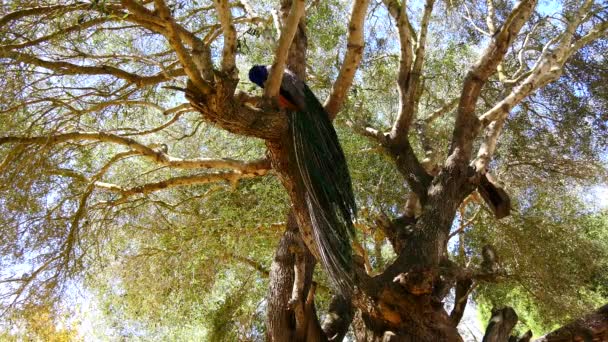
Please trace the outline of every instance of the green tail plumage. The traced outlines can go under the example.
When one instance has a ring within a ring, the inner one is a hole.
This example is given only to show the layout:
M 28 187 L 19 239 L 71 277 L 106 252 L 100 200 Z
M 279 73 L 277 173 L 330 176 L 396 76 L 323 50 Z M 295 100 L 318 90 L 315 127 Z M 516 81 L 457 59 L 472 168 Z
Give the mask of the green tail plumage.
M 332 124 L 323 107 L 309 88 L 292 71 L 285 69 L 281 83 L 280 99 L 298 110 L 288 112 L 293 139 L 292 152 L 299 171 L 299 177 L 304 189 L 305 200 L 311 221 L 313 234 L 320 258 L 320 262 L 326 270 L 332 285 L 346 297 L 352 292 L 353 286 L 351 239 L 355 235 L 353 223 L 356 213 L 356 207 L 349 173 L 345 158 Z M 271 69 L 270 66 L 254 65 L 248 73 L 251 81 L 263 88 Z
M 345 157 L 332 124 L 322 106 L 309 88 L 305 86 L 304 91 L 305 110 L 290 113 L 290 121 L 293 137 L 293 150 L 302 181 L 306 189 L 305 197 L 311 219 L 314 237 L 320 254 L 321 262 L 327 270 L 331 282 L 342 294 L 347 295 L 352 291 L 352 253 L 350 240 L 354 235 L 353 220 L 356 214 L 356 207 L 349 173 Z

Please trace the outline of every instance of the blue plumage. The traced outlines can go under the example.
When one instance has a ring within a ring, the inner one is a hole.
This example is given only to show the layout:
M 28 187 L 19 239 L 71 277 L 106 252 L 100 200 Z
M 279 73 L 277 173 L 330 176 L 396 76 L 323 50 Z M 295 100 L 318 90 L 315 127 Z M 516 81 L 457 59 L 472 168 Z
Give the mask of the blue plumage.
M 254 83 L 259 86 L 263 88 L 265 82 L 268 77 L 268 70 L 266 66 L 260 65 L 255 65 L 250 69 L 249 74 L 249 79 Z

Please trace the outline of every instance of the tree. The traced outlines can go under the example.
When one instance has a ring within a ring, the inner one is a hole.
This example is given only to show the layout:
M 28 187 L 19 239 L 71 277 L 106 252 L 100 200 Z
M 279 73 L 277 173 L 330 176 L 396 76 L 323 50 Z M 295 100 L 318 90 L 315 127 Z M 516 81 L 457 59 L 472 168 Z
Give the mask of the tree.
M 589 237 L 599 231 L 583 225 L 589 214 L 566 190 L 577 184 L 592 184 L 605 172 L 606 88 L 606 5 L 600 1 L 559 1 L 538 5 L 535 0 L 470 2 L 466 1 L 370 2 L 366 0 L 314 2 L 281 0 L 279 10 L 264 15 L 275 3 L 217 0 L 212 3 L 121 0 L 89 2 L 11 2 L 3 7 L 0 56 L 4 75 L 0 145 L 3 303 L 6 310 L 59 298 L 68 280 L 82 277 L 101 294 L 116 297 L 106 309 L 153 321 L 193 313 L 202 293 L 215 293 L 217 307 L 212 314 L 199 306 L 198 314 L 214 327 L 207 335 L 222 340 L 227 332 L 239 338 L 257 339 L 263 328 L 272 341 L 342 339 L 351 325 L 358 340 L 461 340 L 456 328 L 471 292 L 492 299 L 491 284 L 501 281 L 524 289 L 533 297 L 544 290 L 537 280 L 547 281 L 546 289 L 570 289 L 564 296 L 573 298 L 578 287 L 589 295 L 558 320 L 606 297 L 597 286 L 607 253 Z M 324 106 L 341 133 L 362 210 L 356 224 L 360 238 L 353 243 L 359 257 L 354 263 L 357 290 L 352 298 L 332 297 L 323 323 L 316 307 L 328 293 L 321 273 L 314 274 L 317 251 L 311 236 L 309 217 L 288 152 L 291 141 L 286 116 L 274 103 L 278 88 L 268 85 L 263 95 L 256 95 L 242 79 L 250 64 L 273 62 L 268 84 L 279 81 L 286 65 L 325 97 Z M 260 295 L 264 287 L 244 271 L 252 268 L 269 280 L 265 328 L 235 313 Z M 577 270 L 577 277 L 555 279 L 526 252 L 538 257 L 538 248 L 523 246 L 548 240 L 563 271 Z M 452 287 L 456 295 L 454 308 L 448 315 L 442 303 Z M 507 216 L 512 205 L 516 214 L 505 223 L 494 218 Z M 559 311 L 559 300 L 544 312 Z M 276 248 L 270 269 L 264 264 Z M 514 244 L 497 244 L 510 237 Z M 156 300 L 171 297 L 160 306 Z

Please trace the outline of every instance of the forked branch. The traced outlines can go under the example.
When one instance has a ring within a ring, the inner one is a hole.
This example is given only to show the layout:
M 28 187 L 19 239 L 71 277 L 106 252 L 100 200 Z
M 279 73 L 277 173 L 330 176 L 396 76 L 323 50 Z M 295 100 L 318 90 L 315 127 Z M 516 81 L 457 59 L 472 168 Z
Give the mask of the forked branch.
M 521 29 L 532 13 L 537 0 L 523 0 L 517 3 L 501 27 L 495 34 L 492 40 L 477 62 L 468 72 L 465 78 L 459 102 L 455 126 L 449 153 L 451 158 L 456 158 L 461 165 L 466 165 L 470 159 L 474 141 L 479 132 L 480 124 L 475 114 L 476 104 L 482 89 L 490 76 L 495 73 L 496 69 Z
M 484 172 L 487 167 L 496 148 L 497 142 L 510 110 L 535 91 L 540 88 L 558 79 L 562 74 L 565 63 L 576 51 L 598 38 L 608 30 L 608 22 L 605 21 L 593 27 L 582 37 L 575 41 L 574 33 L 584 22 L 584 18 L 594 1 L 587 0 L 571 18 L 562 34 L 549 42 L 544 48 L 541 55 L 526 78 L 505 97 L 480 117 L 481 126 L 486 127 L 485 138 L 479 149 L 475 162 L 475 166 L 478 171 Z

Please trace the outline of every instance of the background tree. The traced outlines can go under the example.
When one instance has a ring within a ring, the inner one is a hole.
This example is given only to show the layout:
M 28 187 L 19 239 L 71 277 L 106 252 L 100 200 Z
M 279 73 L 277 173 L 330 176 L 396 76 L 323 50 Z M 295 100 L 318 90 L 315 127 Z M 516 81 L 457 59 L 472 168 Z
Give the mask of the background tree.
M 606 176 L 606 55 L 607 7 L 602 1 L 401 1 L 302 1 L 259 2 L 217 0 L 213 2 L 101 1 L 85 2 L 5 2 L 0 20 L 0 67 L 3 73 L 0 111 L 1 295 L 4 315 L 46 305 L 48 312 L 80 282 L 104 305 L 104 312 L 120 336 L 167 337 L 200 336 L 207 339 L 340 340 L 350 326 L 357 339 L 460 340 L 456 327 L 470 295 L 489 307 L 508 304 L 529 312 L 524 322 L 536 329 L 548 329 L 605 302 L 606 218 L 578 200 L 579 188 L 594 185 Z M 322 270 L 315 271 L 316 248 L 310 237 L 310 222 L 287 155 L 290 138 L 286 117 L 272 102 L 277 90 L 268 85 L 264 94 L 256 93 L 243 75 L 252 64 L 274 64 L 270 80 L 279 80 L 285 65 L 309 82 L 334 120 L 348 159 L 361 211 L 354 246 L 357 290 L 352 299 L 331 298 Z M 447 313 L 442 304 L 451 289 L 455 289 L 455 308 Z M 511 217 L 496 221 L 511 206 Z M 510 203 L 499 189 L 507 189 Z

